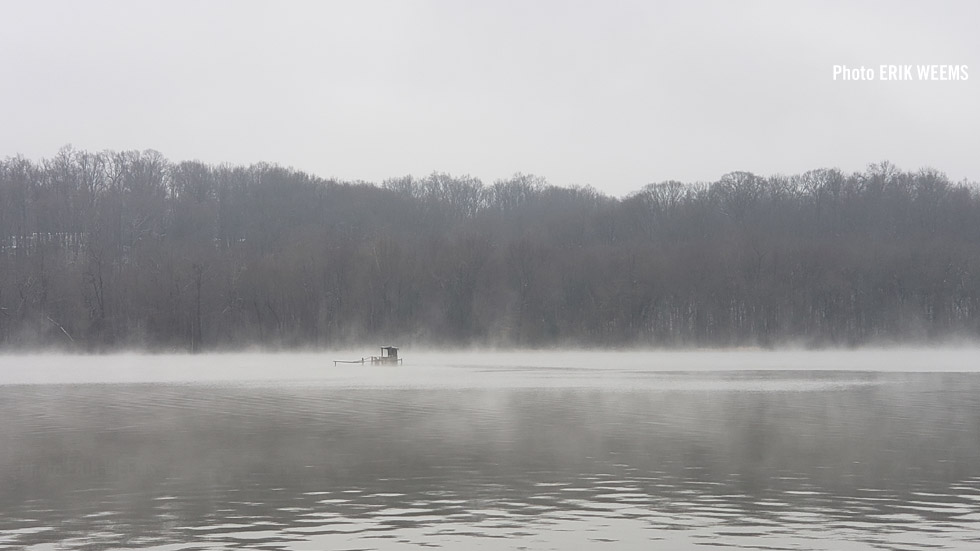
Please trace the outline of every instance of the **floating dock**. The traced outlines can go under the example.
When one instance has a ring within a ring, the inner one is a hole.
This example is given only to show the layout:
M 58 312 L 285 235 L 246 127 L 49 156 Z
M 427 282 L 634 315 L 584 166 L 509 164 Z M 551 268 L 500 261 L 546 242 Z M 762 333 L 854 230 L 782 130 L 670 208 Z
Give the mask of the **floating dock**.
M 349 364 L 353 363 L 360 364 L 370 363 L 372 365 L 398 365 L 402 363 L 402 359 L 398 355 L 398 348 L 391 346 L 380 347 L 381 352 L 381 356 L 372 356 L 368 358 L 361 357 L 361 359 L 352 361 L 334 360 L 334 365 L 344 363 Z

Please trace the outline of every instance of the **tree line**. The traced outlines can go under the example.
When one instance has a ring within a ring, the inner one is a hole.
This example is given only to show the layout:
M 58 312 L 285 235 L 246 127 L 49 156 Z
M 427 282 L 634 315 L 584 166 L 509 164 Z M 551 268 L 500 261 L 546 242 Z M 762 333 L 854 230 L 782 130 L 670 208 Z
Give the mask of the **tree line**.
M 792 176 L 763 176 L 735 171 L 709 183 L 657 182 L 619 199 L 586 187 L 558 187 L 524 173 L 488 185 L 475 178 L 436 173 L 423 178 L 401 177 L 378 184 L 329 180 L 275 165 L 233 166 L 171 161 L 155 151 L 89 152 L 65 148 L 51 159 L 12 157 L 0 162 L 0 348 L 52 347 L 88 351 L 130 348 L 197 351 L 257 346 L 280 348 L 394 344 L 460 346 L 771 346 L 785 343 L 824 346 L 973 339 L 980 335 L 980 190 L 968 182 L 954 183 L 937 170 L 903 171 L 886 162 L 857 173 L 824 168 Z

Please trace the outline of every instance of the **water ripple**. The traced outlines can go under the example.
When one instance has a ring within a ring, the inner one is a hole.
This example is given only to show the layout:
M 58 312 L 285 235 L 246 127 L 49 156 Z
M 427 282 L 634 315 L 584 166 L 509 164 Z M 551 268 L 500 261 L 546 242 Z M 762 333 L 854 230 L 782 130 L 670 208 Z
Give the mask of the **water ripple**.
M 766 374 L 704 374 L 702 380 L 721 385 L 706 393 L 695 375 L 660 374 L 684 380 L 665 389 L 630 391 L 580 388 L 376 389 L 312 385 L 206 384 L 53 385 L 0 387 L 0 549 L 155 549 L 393 549 L 424 546 L 491 549 L 595 547 L 648 549 L 653 541 L 672 549 L 719 548 L 893 550 L 970 549 L 980 546 L 980 380 L 973 374 L 849 374 L 839 382 L 826 373 Z

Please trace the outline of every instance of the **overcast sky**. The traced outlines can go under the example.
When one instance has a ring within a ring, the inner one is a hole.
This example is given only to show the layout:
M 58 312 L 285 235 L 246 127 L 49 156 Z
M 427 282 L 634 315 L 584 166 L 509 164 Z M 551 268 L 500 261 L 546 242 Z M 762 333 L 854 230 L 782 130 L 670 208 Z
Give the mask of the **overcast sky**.
M 196 159 L 212 163 L 274 162 L 328 177 L 374 181 L 409 174 L 424 176 L 434 171 L 473 175 L 488 183 L 516 172 L 534 173 L 557 185 L 590 185 L 617 196 L 663 180 L 711 181 L 732 170 L 791 174 L 822 167 L 861 170 L 869 163 L 888 159 L 902 168 L 938 167 L 955 180 L 980 180 L 980 2 L 878 2 L 432 1 L 268 2 L 246 1 L 76 1 L 0 0 L 0 156 L 51 157 L 65 144 L 88 150 L 156 149 L 173 160 Z M 833 81 L 833 65 L 876 68 L 882 64 L 968 65 L 969 81 Z

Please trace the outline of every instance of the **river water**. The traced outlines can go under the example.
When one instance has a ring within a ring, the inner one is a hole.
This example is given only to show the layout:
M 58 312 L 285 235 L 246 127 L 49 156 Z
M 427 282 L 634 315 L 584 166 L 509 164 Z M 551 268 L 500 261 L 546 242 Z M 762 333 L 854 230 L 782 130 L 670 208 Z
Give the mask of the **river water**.
M 410 354 L 402 367 L 334 366 L 331 359 L 350 359 L 351 354 L 257 354 L 198 356 L 0 356 L 0 549 L 60 550 L 149 549 L 385 550 L 436 547 L 451 549 L 744 549 L 895 550 L 980 549 L 980 351 L 956 351 Z

